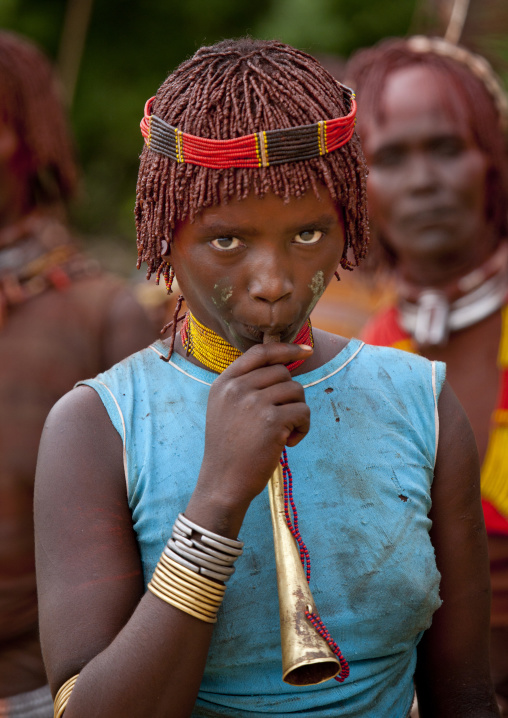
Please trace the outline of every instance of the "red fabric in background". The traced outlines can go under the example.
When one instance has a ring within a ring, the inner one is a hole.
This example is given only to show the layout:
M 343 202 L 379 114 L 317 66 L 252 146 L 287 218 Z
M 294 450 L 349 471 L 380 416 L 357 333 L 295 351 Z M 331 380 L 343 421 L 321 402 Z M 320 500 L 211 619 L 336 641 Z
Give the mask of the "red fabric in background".
M 487 532 L 490 534 L 498 534 L 508 536 L 508 519 L 503 516 L 491 503 L 483 499 L 482 500 L 482 504 Z

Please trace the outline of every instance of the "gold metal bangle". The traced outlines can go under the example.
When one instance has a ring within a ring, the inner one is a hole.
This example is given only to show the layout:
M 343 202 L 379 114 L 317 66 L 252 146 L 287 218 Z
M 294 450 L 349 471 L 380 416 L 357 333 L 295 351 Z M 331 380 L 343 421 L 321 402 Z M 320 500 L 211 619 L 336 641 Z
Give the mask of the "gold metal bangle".
M 76 674 L 70 678 L 61 686 L 56 695 L 54 701 L 54 718 L 61 718 L 66 708 L 69 699 L 75 684 L 80 674 Z
M 54 707 L 54 715 L 58 718 L 62 715 L 66 707 L 74 686 L 75 682 L 74 677 L 73 677 L 61 687 L 55 698 Z
M 226 585 L 223 583 L 219 583 L 206 577 L 199 573 L 192 571 L 171 558 L 165 553 L 163 552 L 160 559 L 164 565 L 181 575 L 200 585 L 206 586 L 208 588 L 213 592 L 222 593 L 226 590 Z
M 199 573 L 195 573 L 176 562 L 164 553 L 162 553 L 159 561 L 158 566 L 164 566 L 164 568 L 180 577 L 185 581 L 189 581 L 207 592 L 216 596 L 223 596 L 226 590 L 226 584 L 220 583 L 213 581 Z
M 212 606 L 202 602 L 191 593 L 186 593 L 182 591 L 177 587 L 161 581 L 155 575 L 151 577 L 154 584 L 161 592 L 178 601 L 186 604 L 190 607 L 207 615 L 214 616 L 217 614 L 220 605 Z
M 163 594 L 184 604 L 211 617 L 216 616 L 220 606 L 213 606 L 204 603 L 194 596 L 181 590 L 177 587 L 161 581 L 154 575 L 151 581 Z
M 187 586 L 191 586 L 213 599 L 216 599 L 222 601 L 226 591 L 215 591 L 199 581 L 179 572 L 166 564 L 159 562 L 158 567 L 164 574 L 172 577 L 176 577 Z
M 171 577 L 171 579 L 176 578 L 184 584 L 197 590 L 198 592 L 207 596 L 211 599 L 215 599 L 221 602 L 223 599 L 225 594 L 225 590 L 217 591 L 211 589 L 206 585 L 197 580 L 196 580 L 191 577 L 181 573 L 160 561 L 157 567 L 166 576 Z
M 158 582 L 171 589 L 175 589 L 189 595 L 190 598 L 200 601 L 211 609 L 218 610 L 222 602 L 222 598 L 203 596 L 197 591 L 195 586 L 186 583 L 173 576 L 167 576 L 159 569 L 157 569 L 152 576 L 157 578 Z
M 218 619 L 208 617 L 203 614 L 193 610 L 187 606 L 179 603 L 173 599 L 170 599 L 163 594 L 150 582 L 148 585 L 148 588 L 152 593 L 165 602 L 186 613 L 198 619 L 208 623 L 216 623 Z
M 220 605 L 223 599 L 223 595 L 220 596 L 210 593 L 205 589 L 190 583 L 173 573 L 172 573 L 159 563 L 155 570 L 155 574 L 159 574 L 160 577 L 175 583 L 179 587 L 188 590 L 192 589 L 194 593 L 198 595 L 203 601 L 216 605 Z
M 189 577 L 189 579 L 193 579 L 203 586 L 207 586 L 209 589 L 218 593 L 224 593 L 226 586 L 211 580 L 202 575 L 182 566 L 164 553 L 160 557 L 164 564 L 169 564 L 169 566 L 179 573 Z
M 201 601 L 209 607 L 218 610 L 222 602 L 221 598 L 207 596 L 202 594 L 196 590 L 196 587 L 188 584 L 174 576 L 168 576 L 157 570 L 154 574 L 156 577 L 166 585 L 168 585 L 176 589 L 188 594 L 194 598 Z

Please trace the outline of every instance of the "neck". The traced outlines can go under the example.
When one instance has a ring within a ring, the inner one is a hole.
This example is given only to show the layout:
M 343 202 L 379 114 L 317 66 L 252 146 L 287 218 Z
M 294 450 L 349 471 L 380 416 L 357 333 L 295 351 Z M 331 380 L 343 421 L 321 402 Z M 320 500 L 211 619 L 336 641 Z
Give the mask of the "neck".
M 197 364 L 217 373 L 221 373 L 236 359 L 241 355 L 240 351 L 219 335 L 199 322 L 189 311 L 182 325 L 180 333 L 180 337 L 184 353 L 195 360 Z M 298 333 L 293 343 L 304 344 L 313 347 L 314 343 L 310 319 L 308 319 Z M 303 360 L 287 364 L 288 370 L 293 371 L 303 364 Z
M 396 273 L 404 284 L 410 285 L 421 290 L 429 288 L 441 289 L 457 281 L 488 261 L 496 253 L 501 241 L 499 236 L 490 225 L 484 224 L 475 233 L 474 237 L 470 237 L 456 250 L 451 250 L 443 254 L 432 253 L 400 256 L 397 259 Z
M 468 261 L 466 270 L 443 273 L 441 281 L 435 281 L 438 274 L 434 273 L 434 281 L 424 283 L 420 281 L 413 282 L 402 274 L 397 283 L 399 295 L 408 301 L 417 302 L 422 294 L 434 290 L 439 292 L 445 296 L 449 302 L 453 302 L 477 288 L 484 282 L 500 272 L 504 272 L 508 266 L 508 241 L 503 241 L 486 257 L 482 263 L 472 265 Z

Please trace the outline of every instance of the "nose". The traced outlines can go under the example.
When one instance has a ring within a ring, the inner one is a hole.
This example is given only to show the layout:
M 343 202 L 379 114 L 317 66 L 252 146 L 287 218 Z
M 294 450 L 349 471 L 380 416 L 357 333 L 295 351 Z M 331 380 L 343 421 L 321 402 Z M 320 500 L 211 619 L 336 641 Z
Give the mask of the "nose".
M 420 152 L 408 157 L 404 181 L 407 190 L 414 194 L 428 194 L 433 192 L 437 189 L 439 182 L 439 174 L 434 161 L 426 153 Z
M 251 278 L 249 284 L 249 294 L 251 298 L 271 304 L 274 304 L 282 300 L 289 298 L 293 291 L 293 282 L 290 276 L 285 258 L 274 252 L 272 253 L 264 253 L 262 258 L 256 264 L 253 268 Z

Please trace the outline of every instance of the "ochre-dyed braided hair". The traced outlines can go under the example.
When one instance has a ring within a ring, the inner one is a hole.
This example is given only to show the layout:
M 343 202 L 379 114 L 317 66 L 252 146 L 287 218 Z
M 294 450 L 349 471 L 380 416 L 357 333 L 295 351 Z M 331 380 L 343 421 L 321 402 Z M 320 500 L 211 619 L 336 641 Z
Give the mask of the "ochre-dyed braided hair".
M 229 139 L 265 130 L 290 128 L 347 115 L 349 94 L 313 57 L 279 42 L 248 39 L 226 40 L 212 46 L 199 49 L 194 56 L 180 65 L 161 86 L 152 107 L 153 114 L 184 132 L 210 139 Z M 138 269 L 143 261 L 147 263 L 147 277 L 162 272 L 161 241 L 171 242 L 176 222 L 187 219 L 191 220 L 204 208 L 226 202 L 231 198 L 243 199 L 252 192 L 261 197 L 269 191 L 285 199 L 301 196 L 311 188 L 319 195 L 318 184 L 324 184 L 332 197 L 343 209 L 346 241 L 341 263 L 346 269 L 355 266 L 366 253 L 368 234 L 366 195 L 366 167 L 357 134 L 344 147 L 321 157 L 260 168 L 211 169 L 189 164 L 180 164 L 145 147 L 142 154 L 137 187 L 136 218 L 138 237 Z
M 387 39 L 368 49 L 362 50 L 353 55 L 345 71 L 345 79 L 356 91 L 359 111 L 358 131 L 361 137 L 363 132 L 368 132 L 368 122 L 382 122 L 384 90 L 388 76 L 397 70 L 415 65 L 423 66 L 434 71 L 437 85 L 441 86 L 450 99 L 450 111 L 464 122 L 471 131 L 478 147 L 487 157 L 489 167 L 486 185 L 486 218 L 494 227 L 500 239 L 508 237 L 508 162 L 506 129 L 508 125 L 508 104 L 500 82 L 486 60 L 462 47 L 453 45 L 439 38 L 413 37 L 406 39 Z M 377 236 L 369 256 L 369 264 L 373 267 L 394 267 L 396 259 L 382 236 Z
M 4 125 L 14 130 L 29 155 L 33 169 L 31 184 L 34 205 L 39 204 L 49 205 L 65 203 L 75 194 L 77 182 L 76 165 L 63 105 L 53 70 L 45 56 L 32 44 L 13 33 L 0 31 L 0 119 Z

